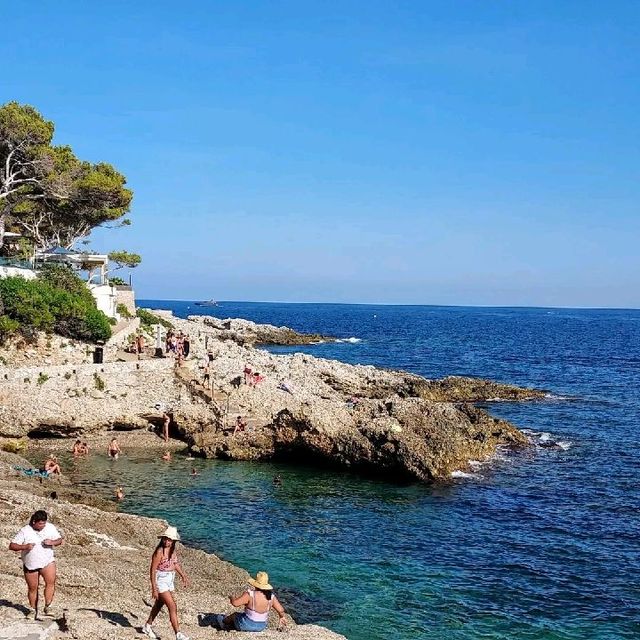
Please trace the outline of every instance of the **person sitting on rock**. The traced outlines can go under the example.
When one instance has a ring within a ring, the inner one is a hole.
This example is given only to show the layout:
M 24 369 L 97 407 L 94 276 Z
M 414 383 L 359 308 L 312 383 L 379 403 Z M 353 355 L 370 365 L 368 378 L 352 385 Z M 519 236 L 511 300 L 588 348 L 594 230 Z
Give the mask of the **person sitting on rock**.
M 242 416 L 238 415 L 236 419 L 235 427 L 232 435 L 236 435 L 237 431 L 245 431 L 247 426 L 247 422 L 242 419 Z
M 236 612 L 225 617 L 221 614 L 217 616 L 217 621 L 221 630 L 229 631 L 234 630 L 238 631 L 257 632 L 266 629 L 269 615 L 272 608 L 279 614 L 278 628 L 281 629 L 286 622 L 285 611 L 273 592 L 273 588 L 269 583 L 269 575 L 265 572 L 261 571 L 256 574 L 256 579 L 251 578 L 247 581 L 252 586 L 238 596 L 229 596 L 230 603 L 235 607 L 244 606 L 244 611 L 240 613 Z
M 61 475 L 61 468 L 59 464 L 55 455 L 50 455 L 45 461 L 43 467 L 43 471 L 50 475 Z
M 260 383 L 264 381 L 266 376 L 262 376 L 259 372 L 255 372 L 252 377 L 252 386 L 255 387 Z
M 78 439 L 74 444 L 72 449 L 72 453 L 74 457 L 75 457 L 79 456 L 83 454 L 82 444 L 81 440 Z
M 245 365 L 243 373 L 244 379 L 244 384 L 247 385 L 251 385 L 253 380 L 253 375 L 251 367 L 249 365 Z
M 84 455 L 88 455 L 89 453 L 89 446 L 87 442 L 83 442 L 81 446 L 81 453 Z

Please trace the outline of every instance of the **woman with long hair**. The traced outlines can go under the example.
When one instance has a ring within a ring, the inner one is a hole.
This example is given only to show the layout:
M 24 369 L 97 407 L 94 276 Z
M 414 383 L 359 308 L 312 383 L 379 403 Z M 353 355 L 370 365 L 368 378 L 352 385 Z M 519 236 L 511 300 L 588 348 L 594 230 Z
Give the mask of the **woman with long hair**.
M 148 618 L 142 629 L 142 633 L 153 639 L 158 637 L 152 629 L 152 624 L 163 606 L 167 606 L 171 624 L 176 635 L 176 640 L 190 640 L 185 634 L 181 632 L 177 614 L 177 606 L 173 593 L 175 589 L 175 573 L 181 577 L 184 587 L 188 586 L 188 579 L 180 565 L 175 547 L 180 538 L 176 528 L 169 526 L 161 536 L 158 544 L 152 555 L 150 574 L 152 597 L 155 601 Z
M 55 526 L 48 521 L 48 514 L 42 510 L 37 510 L 31 517 L 28 524 L 19 531 L 9 545 L 9 550 L 21 552 L 24 575 L 28 590 L 28 598 L 30 609 L 26 614 L 26 618 L 36 618 L 38 611 L 38 589 L 40 576 L 42 576 L 45 583 L 45 598 L 44 615 L 51 615 L 51 604 L 55 594 L 56 566 L 53 549 L 63 543 L 63 538 Z

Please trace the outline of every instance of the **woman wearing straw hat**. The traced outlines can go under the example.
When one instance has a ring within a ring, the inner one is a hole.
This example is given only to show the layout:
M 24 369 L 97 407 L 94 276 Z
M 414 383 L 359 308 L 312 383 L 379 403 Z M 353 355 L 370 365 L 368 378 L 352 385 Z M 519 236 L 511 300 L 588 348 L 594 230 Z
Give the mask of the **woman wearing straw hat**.
M 244 606 L 244 611 L 240 613 L 236 612 L 226 617 L 219 616 L 218 622 L 222 630 L 232 630 L 257 632 L 266 629 L 270 610 L 272 606 L 279 615 L 279 628 L 286 623 L 285 611 L 273 592 L 273 588 L 269 583 L 269 575 L 265 572 L 261 571 L 256 574 L 256 579 L 250 578 L 248 581 L 251 587 L 237 597 L 230 596 L 230 603 L 236 607 Z
M 150 575 L 152 591 L 152 596 L 155 600 L 147 621 L 142 628 L 142 633 L 153 639 L 158 638 L 151 626 L 154 620 L 165 604 L 169 612 L 170 621 L 176 636 L 176 640 L 189 640 L 185 633 L 181 633 L 177 615 L 177 608 L 173 593 L 175 589 L 174 583 L 176 572 L 181 577 L 184 586 L 188 586 L 188 580 L 180 565 L 177 554 L 175 550 L 176 542 L 180 540 L 176 527 L 169 526 L 159 538 L 161 538 L 152 556 L 150 571 Z

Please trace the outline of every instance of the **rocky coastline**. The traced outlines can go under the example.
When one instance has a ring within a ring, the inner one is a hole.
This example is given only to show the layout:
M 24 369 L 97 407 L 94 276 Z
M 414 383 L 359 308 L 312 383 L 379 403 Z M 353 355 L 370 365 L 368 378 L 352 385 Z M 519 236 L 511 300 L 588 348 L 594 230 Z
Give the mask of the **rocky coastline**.
M 139 361 L 114 348 L 109 362 L 91 364 L 91 346 L 48 338 L 29 345 L 12 345 L 0 355 L 0 438 L 4 446 L 28 443 L 32 456 L 70 448 L 69 438 L 88 440 L 92 450 L 102 451 L 112 434 L 148 451 L 186 448 L 200 456 L 233 460 L 278 460 L 293 463 L 316 463 L 378 475 L 390 481 L 441 481 L 476 460 L 488 460 L 500 446 L 528 447 L 528 440 L 516 427 L 476 407 L 473 403 L 490 400 L 522 401 L 543 398 L 545 392 L 456 376 L 434 381 L 409 373 L 341 363 L 304 354 L 275 355 L 257 347 L 270 344 L 308 344 L 332 338 L 244 321 L 194 316 L 185 320 L 160 312 L 176 329 L 191 336 L 191 357 L 178 368 L 171 358 L 144 357 Z M 29 463 L 13 454 L 0 451 L 0 507 L 4 516 L 0 525 L 0 545 L 5 545 L 34 509 L 45 508 L 66 535 L 68 544 L 60 550 L 59 604 L 65 619 L 25 623 L 23 615 L 24 585 L 18 560 L 10 553 L 0 554 L 0 563 L 6 582 L 0 612 L 0 624 L 7 638 L 73 637 L 103 639 L 135 638 L 148 608 L 148 555 L 166 522 L 119 513 L 114 503 L 84 495 L 62 478 L 42 484 L 19 475 L 15 468 Z M 196 614 L 230 610 L 226 596 L 246 583 L 246 572 L 202 551 L 184 548 L 184 561 L 194 586 L 179 599 L 185 629 L 192 638 L 206 637 L 214 630 L 199 626 Z M 322 640 L 343 637 L 314 625 L 290 623 L 289 638 Z M 155 433 L 163 418 L 158 406 L 171 407 L 171 441 L 165 444 Z M 245 368 L 259 375 L 259 383 L 246 384 Z M 210 382 L 203 385 L 203 360 L 209 360 Z M 238 415 L 246 424 L 245 430 L 233 433 Z M 263 637 L 277 636 L 272 628 Z M 54 485 L 57 499 L 49 497 Z
M 37 362 L 37 354 L 33 354 L 27 367 L 0 366 L 0 437 L 73 437 L 103 430 L 155 429 L 162 420 L 158 405 L 171 407 L 171 433 L 188 444 L 196 455 L 234 460 L 283 460 L 295 463 L 315 462 L 379 475 L 391 481 L 419 480 L 434 481 L 448 478 L 452 472 L 468 468 L 470 461 L 487 460 L 499 446 L 524 447 L 529 442 L 516 427 L 476 407 L 473 403 L 490 400 L 522 401 L 543 398 L 544 392 L 484 380 L 454 377 L 434 381 L 410 373 L 342 363 L 305 354 L 275 355 L 254 346 L 258 344 L 307 344 L 318 337 L 244 320 L 220 320 L 206 316 L 193 316 L 185 321 L 163 311 L 163 317 L 191 338 L 191 357 L 177 369 L 171 358 L 149 358 L 124 362 L 118 360 L 97 365 L 72 363 L 51 365 Z M 203 385 L 202 362 L 208 353 L 211 382 Z M 246 384 L 245 367 L 260 375 L 260 384 Z M 247 428 L 233 436 L 233 426 L 239 415 Z

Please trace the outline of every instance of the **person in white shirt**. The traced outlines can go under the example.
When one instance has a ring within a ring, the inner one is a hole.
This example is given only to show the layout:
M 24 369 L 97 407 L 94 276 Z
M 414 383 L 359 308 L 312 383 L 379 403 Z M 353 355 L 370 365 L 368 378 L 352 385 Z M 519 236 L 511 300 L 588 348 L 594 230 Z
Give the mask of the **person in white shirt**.
M 24 576 L 28 589 L 28 600 L 31 608 L 26 615 L 27 619 L 37 617 L 38 603 L 38 588 L 40 575 L 45 581 L 45 598 L 44 615 L 51 615 L 51 605 L 55 592 L 56 566 L 53 549 L 63 543 L 63 537 L 55 526 L 48 521 L 48 514 L 43 510 L 38 510 L 31 517 L 29 523 L 18 532 L 9 545 L 9 550 L 21 552 Z

